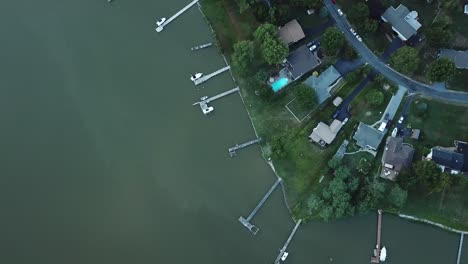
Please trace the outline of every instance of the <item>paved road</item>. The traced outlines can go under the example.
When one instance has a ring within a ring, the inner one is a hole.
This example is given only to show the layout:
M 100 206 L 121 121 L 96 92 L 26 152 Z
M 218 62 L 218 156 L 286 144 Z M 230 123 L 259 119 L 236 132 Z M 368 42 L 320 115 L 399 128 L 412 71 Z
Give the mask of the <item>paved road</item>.
M 445 101 L 451 102 L 468 104 L 468 93 L 447 90 L 445 91 L 436 90 L 429 86 L 413 80 L 397 72 L 387 65 L 372 52 L 363 42 L 359 42 L 356 38 L 350 31 L 351 26 L 344 16 L 340 16 L 336 10 L 337 10 L 336 6 L 329 0 L 324 0 L 325 5 L 331 16 L 336 22 L 337 27 L 343 32 L 348 41 L 367 63 L 368 63 L 376 70 L 394 82 L 407 88 L 411 91 L 426 96 Z

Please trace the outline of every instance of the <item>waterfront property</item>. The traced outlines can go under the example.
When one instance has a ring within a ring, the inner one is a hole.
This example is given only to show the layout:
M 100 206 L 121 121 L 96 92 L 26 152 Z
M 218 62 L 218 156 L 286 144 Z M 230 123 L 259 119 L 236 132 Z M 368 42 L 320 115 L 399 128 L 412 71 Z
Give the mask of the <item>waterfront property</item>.
M 462 51 L 450 49 L 440 49 L 439 52 L 439 56 L 445 58 L 447 58 L 453 61 L 456 67 L 460 69 L 468 69 L 468 50 Z
M 336 69 L 333 65 L 330 66 L 318 76 L 314 75 L 314 74 L 307 79 L 303 82 L 308 86 L 315 90 L 318 99 L 318 103 L 321 104 L 331 96 L 330 91 L 339 83 L 342 78 L 340 73 Z
M 341 129 L 344 124 L 340 121 L 336 119 L 334 119 L 330 125 L 328 125 L 323 122 L 319 122 L 319 124 L 314 128 L 312 133 L 309 135 L 309 139 L 314 142 L 318 143 L 319 145 L 324 146 L 328 144 L 331 144 L 336 137 L 338 133 Z
M 363 149 L 367 149 L 372 151 L 376 151 L 382 140 L 384 136 L 384 133 L 368 125 L 361 122 L 360 123 L 353 137 L 356 141 L 357 145 Z
M 278 37 L 287 45 L 289 45 L 295 43 L 304 38 L 305 38 L 305 35 L 302 29 L 302 28 L 296 19 L 293 20 L 289 22 L 279 29 L 278 33 Z
M 414 154 L 414 148 L 407 144 L 403 143 L 403 137 L 388 137 L 386 141 L 386 145 L 383 153 L 382 160 L 382 166 L 383 168 L 380 177 L 394 181 L 395 181 L 398 174 L 401 170 L 405 168 L 410 168 Z
M 415 10 L 410 12 L 408 8 L 401 4 L 396 8 L 390 6 L 384 13 L 380 18 L 385 22 L 390 23 L 394 32 L 398 34 L 398 36 L 401 40 L 406 41 L 416 34 L 418 30 L 422 25 L 418 22 L 418 14 Z
M 465 142 L 455 141 L 455 147 L 446 148 L 438 146 L 432 148 L 430 153 L 426 157 L 427 160 L 431 160 L 435 162 L 443 172 L 446 172 L 452 174 L 459 174 L 461 173 L 468 174 L 468 144 Z

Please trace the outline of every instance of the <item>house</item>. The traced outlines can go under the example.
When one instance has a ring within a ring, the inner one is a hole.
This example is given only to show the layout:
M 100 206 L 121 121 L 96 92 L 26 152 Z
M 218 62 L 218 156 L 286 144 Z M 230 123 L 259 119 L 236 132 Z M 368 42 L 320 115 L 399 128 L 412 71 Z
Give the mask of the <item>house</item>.
M 401 4 L 396 8 L 392 7 L 392 6 L 387 9 L 380 18 L 385 22 L 390 23 L 394 32 L 396 32 L 401 40 L 406 41 L 416 34 L 418 30 L 422 25 L 418 22 L 418 14 L 415 10 L 410 12 L 408 8 Z
M 303 45 L 298 48 L 292 52 L 286 57 L 285 62 L 287 68 L 290 74 L 292 80 L 294 81 L 298 79 L 306 73 L 318 66 L 321 62 L 317 56 L 312 52 L 309 49 L 306 45 Z
M 319 104 L 322 104 L 327 98 L 331 97 L 330 90 L 338 84 L 341 79 L 341 75 L 333 65 L 332 65 L 323 72 L 318 76 L 313 75 L 307 79 L 304 83 L 308 86 L 315 90 L 318 100 Z
M 467 3 L 464 7 L 464 14 L 468 14 L 468 5 Z
M 321 146 L 325 146 L 327 144 L 331 144 L 336 137 L 337 133 L 339 132 L 343 125 L 341 121 L 334 119 L 332 123 L 329 125 L 325 124 L 324 122 L 320 122 L 317 126 L 309 136 L 309 139 L 321 145 Z
M 446 148 L 438 146 L 432 148 L 430 152 L 425 159 L 434 161 L 439 167 L 443 171 L 452 174 L 459 174 L 461 173 L 468 174 L 468 143 L 460 141 L 455 141 L 455 147 Z
M 376 129 L 372 127 L 361 122 L 360 123 L 357 130 L 353 136 L 353 139 L 357 140 L 356 141 L 357 145 L 363 149 L 368 149 L 374 151 L 376 151 L 382 140 L 384 136 L 384 133 L 379 131 Z
M 287 45 L 288 45 L 292 44 L 306 37 L 300 25 L 296 19 L 295 19 L 289 22 L 284 26 L 279 29 L 278 34 L 279 38 Z
M 409 168 L 412 162 L 415 151 L 413 147 L 403 143 L 403 137 L 388 137 L 386 141 L 386 146 L 382 158 L 382 171 L 380 177 L 394 181 L 395 181 L 398 174 L 401 170 L 405 168 Z
M 456 68 L 463 69 L 468 69 L 468 50 L 464 51 L 459 51 L 451 49 L 440 49 L 439 52 L 439 56 L 445 58 L 447 58 L 451 60 L 455 63 Z

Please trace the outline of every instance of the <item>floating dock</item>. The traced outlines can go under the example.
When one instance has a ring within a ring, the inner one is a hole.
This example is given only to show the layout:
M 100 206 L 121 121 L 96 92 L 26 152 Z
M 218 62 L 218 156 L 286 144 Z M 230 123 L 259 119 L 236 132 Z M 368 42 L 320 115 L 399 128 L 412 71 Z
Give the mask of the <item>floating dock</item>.
M 210 74 L 202 76 L 201 78 L 195 80 L 194 83 L 196 85 L 198 85 L 208 80 L 213 77 L 222 73 L 230 69 L 230 66 L 226 66 L 226 67 L 220 69 Z
M 279 264 L 280 262 L 280 260 L 284 253 L 285 253 L 288 246 L 296 232 L 298 228 L 302 221 L 302 219 L 299 219 L 296 224 L 287 240 L 283 246 L 280 250 L 280 251 L 274 263 L 275 264 Z
M 235 92 L 239 92 L 239 87 L 235 87 L 237 88 L 234 88 L 219 94 L 212 97 L 207 98 L 198 102 L 193 103 L 194 107 L 195 105 L 199 105 L 202 110 L 202 112 L 206 114 L 212 111 L 213 111 L 213 109 L 209 110 L 210 106 L 209 108 L 208 103 L 233 93 Z
M 380 210 L 378 210 L 378 217 L 377 236 L 377 242 L 375 250 L 374 248 L 374 253 L 372 257 L 371 258 L 371 263 L 380 263 L 380 259 L 381 241 L 381 231 L 382 215 L 382 211 Z
M 463 241 L 464 237 L 464 233 L 461 233 L 461 235 L 459 245 L 457 260 L 457 264 L 460 264 L 461 255 L 462 253 Z
M 212 45 L 212 43 L 207 43 L 205 44 L 204 44 L 197 46 L 191 48 L 191 51 L 194 51 L 202 49 L 209 47 L 213 46 Z
M 260 229 L 250 223 L 250 221 L 266 201 L 279 184 L 282 180 L 282 179 L 278 177 L 277 181 L 275 182 L 264 196 L 257 205 L 247 218 L 240 216 L 238 220 L 250 231 L 255 235 L 258 231 Z
M 262 138 L 259 137 L 259 138 L 253 140 L 240 144 L 235 145 L 235 146 L 228 149 L 230 156 L 233 157 L 237 154 L 236 151 L 238 150 L 249 146 L 260 142 L 262 141 Z
M 186 11 L 191 7 L 197 3 L 198 1 L 199 0 L 194 0 L 171 17 L 168 19 L 162 24 L 154 29 L 158 32 L 161 32 L 164 28 L 167 25 L 175 19 Z

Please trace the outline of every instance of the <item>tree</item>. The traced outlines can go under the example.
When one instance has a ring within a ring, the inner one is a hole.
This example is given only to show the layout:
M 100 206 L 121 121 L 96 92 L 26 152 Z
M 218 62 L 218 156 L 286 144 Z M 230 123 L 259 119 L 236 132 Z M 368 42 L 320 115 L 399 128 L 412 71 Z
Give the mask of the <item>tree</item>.
M 256 30 L 253 35 L 254 35 L 255 40 L 262 44 L 264 43 L 266 39 L 271 39 L 275 37 L 277 30 L 277 28 L 273 25 L 269 23 L 265 23 L 265 24 L 260 25 Z
M 435 22 L 426 32 L 426 37 L 430 46 L 434 48 L 440 48 L 448 46 L 451 43 L 453 36 L 451 29 L 449 24 L 445 24 L 442 22 Z
M 419 182 L 425 185 L 429 189 L 430 193 L 435 192 L 440 192 L 451 185 L 451 180 L 450 176 L 445 173 L 442 173 L 437 165 L 432 161 L 419 161 L 413 165 L 415 175 Z
M 341 166 L 342 162 L 340 159 L 335 158 L 328 160 L 328 165 L 331 169 L 335 170 L 336 169 L 340 166 Z
M 406 203 L 408 192 L 405 190 L 404 190 L 397 185 L 395 185 L 391 190 L 388 198 L 391 205 L 399 209 Z
M 327 55 L 333 56 L 336 55 L 340 48 L 344 45 L 345 41 L 343 34 L 335 27 L 331 27 L 326 30 L 322 37 L 322 47 Z
M 365 23 L 364 24 L 364 28 L 363 26 L 364 31 L 369 33 L 373 33 L 377 31 L 379 25 L 377 21 L 373 19 L 367 19 Z
M 359 162 L 358 167 L 357 165 L 357 170 L 361 173 L 366 175 L 367 174 L 371 171 L 373 166 L 372 162 L 367 159 L 363 157 L 362 157 Z
M 348 17 L 351 23 L 355 25 L 357 28 L 362 29 L 364 28 L 367 21 L 369 17 L 369 9 L 367 5 L 365 3 L 359 2 L 358 4 L 354 4 L 348 13 Z
M 355 51 L 352 46 L 347 43 L 346 44 L 342 51 L 342 57 L 345 59 L 349 60 L 353 59 L 357 57 L 357 53 Z
M 440 82 L 442 81 L 446 81 L 455 74 L 456 69 L 455 66 L 454 61 L 453 63 L 450 59 L 444 58 L 440 58 L 434 62 L 431 66 L 429 72 L 429 79 L 432 81 Z
M 412 168 L 408 168 L 401 171 L 399 173 L 396 182 L 397 180 L 398 185 L 402 187 L 403 189 L 408 190 L 418 182 L 418 179 L 415 174 Z
M 253 61 L 254 55 L 254 44 L 252 41 L 244 40 L 245 41 L 240 41 L 235 44 L 234 45 L 233 49 L 232 60 L 233 64 L 236 68 L 241 74 L 246 74 L 248 71 L 250 67 L 251 62 Z
M 335 171 L 335 177 L 339 178 L 343 180 L 344 180 L 348 179 L 351 175 L 351 172 L 347 167 L 343 166 L 339 166 Z
M 359 191 L 357 198 L 358 202 L 357 207 L 358 212 L 364 213 L 373 208 L 378 204 L 383 197 L 385 190 L 385 184 L 377 180 L 372 180 L 366 178 L 364 185 Z
M 269 86 L 264 83 L 259 85 L 257 90 L 255 92 L 256 94 L 262 98 L 262 99 L 266 101 L 271 99 L 273 97 L 274 93 L 270 86 Z
M 318 8 L 322 5 L 322 1 L 320 0 L 290 0 L 291 4 L 297 7 L 314 8 Z
M 460 1 L 456 0 L 440 0 L 440 3 L 444 9 L 456 9 L 459 5 Z
M 261 47 L 262 47 L 262 53 L 264 58 L 267 63 L 271 65 L 276 64 L 278 64 L 282 62 L 288 53 L 288 47 L 282 42 L 276 38 L 266 38 Z
M 285 147 L 285 143 L 281 136 L 275 136 L 271 141 L 271 145 L 272 155 L 274 159 L 281 159 L 285 157 L 286 156 Z
M 420 61 L 418 52 L 419 51 L 414 48 L 407 46 L 401 48 L 395 53 L 390 57 L 390 63 L 396 70 L 401 72 L 404 73 L 411 73 L 415 71 L 418 67 Z
M 295 93 L 296 95 L 296 99 L 303 110 L 304 109 L 310 110 L 317 106 L 318 102 L 317 96 L 315 90 L 302 83 L 296 87 Z
M 250 0 L 239 0 L 238 3 L 239 8 L 239 12 L 242 13 L 248 9 L 249 9 L 252 4 L 252 1 Z
M 373 106 L 377 106 L 381 105 L 384 101 L 384 95 L 381 91 L 373 89 L 367 93 L 365 97 L 367 102 L 368 103 Z

